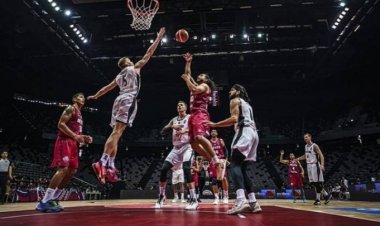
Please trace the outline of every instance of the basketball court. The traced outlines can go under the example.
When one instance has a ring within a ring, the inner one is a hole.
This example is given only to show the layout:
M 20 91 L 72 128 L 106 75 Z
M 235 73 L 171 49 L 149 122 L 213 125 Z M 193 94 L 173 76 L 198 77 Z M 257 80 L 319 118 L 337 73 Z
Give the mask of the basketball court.
M 306 203 L 293 203 L 289 200 L 259 200 L 263 209 L 263 213 L 257 214 L 246 213 L 235 215 L 226 215 L 228 205 L 213 205 L 209 199 L 201 203 L 198 211 L 184 211 L 184 205 L 173 204 L 168 199 L 163 209 L 154 209 L 154 200 L 105 200 L 103 201 L 73 201 L 62 202 L 65 210 L 59 213 L 41 213 L 34 210 L 36 203 L 9 204 L 4 206 L 0 209 L 0 222 L 4 225 L 10 226 L 17 225 L 70 225 L 74 224 L 86 226 L 101 225 L 182 225 L 237 225 L 241 226 L 256 225 L 292 225 L 294 226 L 310 224 L 317 226 L 355 225 L 360 226 L 369 226 L 380 225 L 380 206 L 378 203 L 366 202 L 332 201 L 327 205 L 313 206 L 311 199 Z
M 41 100 L 41 104 L 61 107 L 62 96 L 75 89 L 98 90 L 100 85 L 113 80 L 117 60 L 127 54 L 134 61 L 141 59 L 143 52 L 152 45 L 159 48 L 146 72 L 147 76 L 142 89 L 147 90 L 141 102 L 140 121 L 157 123 L 158 119 L 150 120 L 151 115 L 166 119 L 173 112 L 171 104 L 180 99 L 189 99 L 189 93 L 181 79 L 187 51 L 192 53 L 198 69 L 215 75 L 216 82 L 220 85 L 213 95 L 213 107 L 222 107 L 227 112 L 229 99 L 227 90 L 235 83 L 242 84 L 257 93 L 258 116 L 267 116 L 268 121 L 276 117 L 287 117 L 279 111 L 277 115 L 271 112 L 292 107 L 286 114 L 290 116 L 303 109 L 305 90 L 314 90 L 308 85 L 321 80 L 333 84 L 329 79 L 334 68 L 342 69 L 344 65 L 331 59 L 343 49 L 352 34 L 362 37 L 365 44 L 364 37 L 376 34 L 370 31 L 373 24 L 378 25 L 374 16 L 380 0 L 354 1 L 291 1 L 223 1 L 223 8 L 218 1 L 207 0 L 203 1 L 139 0 L 74 0 L 66 2 L 62 0 L 24 0 L 12 2 L 6 9 L 10 25 L 3 30 L 13 30 L 2 35 L 10 45 L 3 73 L 15 75 L 14 81 L 18 81 L 12 91 L 16 92 L 55 99 L 51 104 Z M 380 225 L 380 203 L 359 201 L 332 201 L 327 205 L 313 205 L 314 200 L 294 203 L 290 200 L 258 199 L 263 211 L 255 214 L 247 212 L 227 216 L 226 211 L 234 205 L 232 198 L 228 204 L 213 205 L 211 198 L 202 200 L 197 210 L 185 210 L 185 204 L 172 203 L 169 198 L 161 209 L 156 209 L 154 199 L 114 199 L 104 200 L 64 201 L 60 203 L 65 209 L 54 214 L 35 211 L 37 202 L 0 204 L 0 226 L 25 225 L 29 226 L 52 225 L 88 226 L 107 225 L 208 226 L 212 225 L 235 226 L 270 226 L 274 225 L 293 226 L 338 226 L 342 225 L 371 226 Z M 133 175 L 128 185 L 134 191 L 157 188 L 159 175 L 156 166 L 163 161 L 164 153 L 169 150 L 171 140 L 157 135 L 158 127 L 145 131 L 144 123 L 135 126 L 144 129 L 123 140 L 117 159 L 126 159 L 133 148 L 136 153 L 144 149 L 153 149 L 162 157 L 137 164 L 119 161 L 120 170 L 136 165 L 135 172 L 122 172 L 126 182 L 128 176 Z M 277 178 L 276 184 L 267 170 L 268 164 L 278 177 L 275 164 L 270 163 L 269 152 L 278 154 L 278 146 L 270 150 L 270 145 L 290 144 L 298 147 L 302 139 L 280 131 L 260 140 L 261 159 L 267 162 L 255 171 L 255 182 L 262 180 L 269 184 L 260 184 L 264 188 L 280 188 L 282 178 Z M 11 104 L 16 111 L 9 113 L 18 120 L 29 122 L 16 128 L 15 137 L 20 135 L 20 130 L 33 127 L 32 133 L 37 131 L 31 120 L 37 125 L 45 123 L 34 116 L 33 111 Z M 340 93 L 336 103 L 346 100 L 347 87 L 342 87 L 343 93 L 331 85 L 315 92 L 315 96 L 325 100 Z M 101 151 L 108 135 L 103 127 L 99 127 L 91 135 L 97 136 L 92 145 Z M 41 129 L 38 138 L 54 141 L 56 134 Z M 98 186 L 91 182 L 87 171 L 82 169 L 84 185 Z M 335 167 L 327 157 L 331 178 L 339 169 L 339 165 Z M 133 101 L 139 102 L 140 74 L 135 86 L 136 96 Z M 348 135 L 337 133 L 325 139 L 345 139 Z M 107 124 L 106 120 L 93 117 L 94 124 Z M 209 110 L 214 115 L 223 114 L 222 108 Z M 341 154 L 334 163 L 343 164 L 345 155 Z M 22 161 L 31 162 L 40 156 L 25 157 Z M 219 105 L 219 91 L 223 91 L 223 104 Z M 224 138 L 230 143 L 233 136 L 230 131 Z M 34 104 L 33 96 L 20 98 Z M 93 153 L 86 153 L 85 158 L 97 159 Z M 46 74 L 52 74 L 49 83 L 44 83 Z M 35 80 L 25 77 L 31 70 Z M 65 83 L 79 82 L 71 87 L 65 87 Z M 93 113 L 99 109 L 90 107 L 87 111 Z M 93 104 L 102 110 L 104 103 Z M 31 138 L 23 134 L 23 143 Z M 53 83 L 58 85 L 50 89 L 46 87 Z M 361 134 L 358 128 L 351 136 Z M 349 166 L 342 174 L 351 172 Z M 21 65 L 26 65 L 24 70 L 17 68 Z M 314 106 L 304 112 L 313 112 Z M 47 114 L 48 121 L 54 121 Z M 303 130 L 305 116 L 301 123 Z M 45 163 L 38 162 L 38 168 Z M 359 35 L 362 30 L 367 32 Z

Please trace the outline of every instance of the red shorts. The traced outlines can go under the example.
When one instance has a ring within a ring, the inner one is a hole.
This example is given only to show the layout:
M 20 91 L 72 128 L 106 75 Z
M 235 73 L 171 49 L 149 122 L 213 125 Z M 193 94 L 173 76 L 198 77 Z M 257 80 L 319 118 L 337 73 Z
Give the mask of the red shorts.
M 77 141 L 71 138 L 58 136 L 55 143 L 53 158 L 51 165 L 51 167 L 55 168 L 58 167 L 71 167 L 77 169 L 79 165 L 78 154 L 78 148 Z
M 200 135 L 207 137 L 210 135 L 210 126 L 203 123 L 210 120 L 209 114 L 208 112 L 198 111 L 194 111 L 196 112 L 192 112 L 189 121 L 189 130 L 190 140 L 193 141 L 195 136 Z
M 210 178 L 214 178 L 217 179 L 218 177 L 218 169 L 215 165 L 214 163 L 210 163 L 209 168 L 209 172 Z M 225 170 L 224 177 L 225 178 L 227 178 L 227 170 Z M 220 173 L 222 169 L 219 169 Z
M 192 179 L 194 183 L 194 186 L 197 187 L 199 186 L 199 182 L 198 175 L 197 173 L 193 173 L 192 175 Z
M 299 174 L 289 174 L 290 186 L 294 188 L 303 188 L 303 183 L 302 176 Z

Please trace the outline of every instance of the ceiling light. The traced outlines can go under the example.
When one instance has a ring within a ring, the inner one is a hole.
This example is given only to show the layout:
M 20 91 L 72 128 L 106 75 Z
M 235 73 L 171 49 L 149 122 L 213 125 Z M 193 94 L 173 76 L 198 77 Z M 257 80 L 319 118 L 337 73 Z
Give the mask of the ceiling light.
M 167 43 L 167 41 L 168 41 L 166 37 L 165 36 L 162 40 L 163 43 Z
M 231 34 L 229 35 L 230 39 L 232 39 L 236 36 L 233 34 Z
M 347 4 L 344 2 L 340 2 L 340 6 L 343 7 Z
M 55 8 L 55 11 L 59 11 L 60 9 L 59 5 L 58 7 L 57 5 Z
M 216 37 L 215 33 L 214 35 L 213 33 L 211 36 L 212 39 L 215 39 Z
M 258 33 L 257 36 L 259 38 L 263 37 L 263 34 L 262 33 Z
M 69 10 L 65 10 L 64 14 L 67 16 L 70 16 L 71 15 L 71 11 Z
M 53 7 L 55 7 L 57 4 L 58 3 L 52 2 L 51 5 Z
M 196 40 L 199 38 L 197 36 L 193 36 L 193 39 Z

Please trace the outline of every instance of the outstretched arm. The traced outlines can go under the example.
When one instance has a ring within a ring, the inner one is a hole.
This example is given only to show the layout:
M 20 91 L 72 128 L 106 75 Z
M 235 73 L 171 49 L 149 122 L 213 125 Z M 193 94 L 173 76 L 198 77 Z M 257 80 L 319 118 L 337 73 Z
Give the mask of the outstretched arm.
M 184 57 L 186 61 L 185 70 L 184 74 L 189 74 L 190 76 L 190 80 L 194 85 L 198 85 L 197 84 L 194 80 L 191 74 L 191 68 L 192 56 L 188 51 L 184 56 Z
M 298 161 L 303 160 L 307 159 L 306 158 L 306 155 L 305 154 L 297 158 Z
M 301 163 L 298 161 L 297 162 L 297 163 L 299 167 L 299 169 L 302 171 L 300 172 L 302 177 L 304 177 L 304 170 Z
M 138 61 L 135 65 L 135 69 L 140 69 L 147 63 L 154 53 L 158 46 L 158 45 L 163 37 L 165 33 L 165 29 L 166 28 L 162 27 L 157 35 L 157 37 L 150 47 L 149 47 L 147 51 L 141 60 Z
M 105 86 L 100 89 L 95 95 L 89 96 L 87 98 L 88 100 L 95 99 L 96 99 L 102 96 L 107 93 L 111 90 L 115 88 L 117 85 L 116 80 L 113 80 L 112 82 Z
M 171 129 L 173 124 L 173 120 L 171 120 L 168 124 L 163 127 L 160 132 L 161 135 L 165 135 L 169 133 L 170 129 Z
M 209 122 L 207 123 L 212 127 L 228 127 L 233 125 L 238 122 L 239 114 L 239 110 L 240 102 L 239 98 L 235 98 L 230 101 L 230 113 L 232 115 L 228 118 L 217 123 Z
M 198 85 L 195 83 L 193 81 L 190 75 L 191 74 L 184 74 L 180 77 L 182 77 L 186 83 L 187 87 L 188 87 L 189 91 L 195 94 L 206 92 L 207 92 L 209 88 L 207 84 L 203 83 L 203 84 Z
M 281 150 L 280 153 L 280 163 L 287 164 L 289 164 L 289 160 L 285 160 L 283 159 L 284 151 L 285 150 Z

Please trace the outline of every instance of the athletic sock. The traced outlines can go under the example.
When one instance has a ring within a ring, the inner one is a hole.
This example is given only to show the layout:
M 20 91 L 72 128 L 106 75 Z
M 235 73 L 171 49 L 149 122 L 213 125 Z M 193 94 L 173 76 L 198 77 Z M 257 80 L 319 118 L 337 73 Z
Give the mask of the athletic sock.
M 46 191 L 46 192 L 42 200 L 43 203 L 45 203 L 53 199 L 53 196 L 56 189 L 48 188 Z
M 53 199 L 57 200 L 62 193 L 63 191 L 63 189 L 61 189 L 57 188 L 54 193 L 52 199 Z
M 109 158 L 111 157 L 108 155 L 108 154 L 104 152 L 102 155 L 101 159 L 100 157 L 100 162 L 102 166 L 106 166 Z
M 161 187 L 160 185 L 159 189 L 159 193 L 160 195 L 164 195 L 165 193 L 165 187 L 163 186 Z
M 252 203 L 257 202 L 255 195 L 255 194 L 256 193 L 252 192 L 248 194 L 249 203 Z
M 109 157 L 108 166 L 113 169 L 115 168 L 115 157 Z

